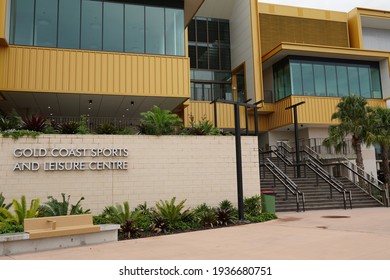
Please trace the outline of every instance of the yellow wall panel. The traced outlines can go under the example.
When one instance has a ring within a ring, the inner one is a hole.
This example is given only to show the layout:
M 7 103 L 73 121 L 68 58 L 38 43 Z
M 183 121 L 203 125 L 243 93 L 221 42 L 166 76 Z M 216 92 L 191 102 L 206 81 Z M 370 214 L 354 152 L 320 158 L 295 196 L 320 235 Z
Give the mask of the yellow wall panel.
M 2 45 L 6 46 L 8 43 L 6 37 L 6 29 L 7 11 L 7 0 L 0 0 L 0 45 Z
M 11 46 L 0 48 L 0 90 L 19 91 L 74 93 L 85 93 L 154 96 L 189 97 L 189 60 L 185 57 L 168 57 L 147 55 L 121 54 L 73 50 L 36 48 L 32 47 Z
M 185 126 L 189 126 L 189 117 L 191 114 L 194 118 L 195 123 L 196 123 L 204 118 L 214 123 L 214 105 L 207 101 L 190 101 L 189 106 L 185 108 L 184 113 L 184 120 Z M 234 105 L 218 103 L 217 108 L 218 128 L 234 128 Z M 245 112 L 244 108 L 240 108 L 240 122 L 241 128 L 245 128 Z

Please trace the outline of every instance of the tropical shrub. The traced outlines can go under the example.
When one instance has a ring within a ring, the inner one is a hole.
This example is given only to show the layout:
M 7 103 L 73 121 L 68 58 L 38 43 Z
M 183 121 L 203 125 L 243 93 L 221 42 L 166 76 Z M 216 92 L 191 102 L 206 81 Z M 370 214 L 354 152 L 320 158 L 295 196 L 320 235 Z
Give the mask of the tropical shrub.
M 259 195 L 254 195 L 256 196 L 248 197 L 244 198 L 244 213 L 251 216 L 256 216 L 260 215 L 262 210 L 261 203 L 261 196 Z
M 63 134 L 77 134 L 78 130 L 79 130 L 80 124 L 78 122 L 74 121 L 67 121 L 69 122 L 65 122 L 60 125 L 61 130 L 59 131 Z
M 216 212 L 215 209 L 209 206 L 205 203 L 203 203 L 195 208 L 193 212 L 195 221 L 200 225 L 204 227 L 212 227 L 216 224 L 217 220 Z
M 7 225 L 1 226 L 0 227 L 0 234 L 4 234 L 13 233 L 23 232 L 24 231 L 24 227 L 22 225 L 8 224 Z
M 81 207 L 81 203 L 84 199 L 84 197 L 81 197 L 75 205 L 69 203 L 70 198 L 69 194 L 66 200 L 65 195 L 66 194 L 62 193 L 61 192 L 62 200 L 63 201 L 58 201 L 57 199 L 52 196 L 48 196 L 48 201 L 44 203 L 45 204 L 40 207 L 40 211 L 41 211 L 43 216 L 57 216 L 72 215 L 85 214 L 90 213 L 90 209 L 85 210 Z
M 22 123 L 22 128 L 32 131 L 42 132 L 46 129 L 47 125 L 46 120 L 47 122 L 47 120 L 46 116 L 40 115 L 33 115 L 23 118 Z
M 9 208 L 11 207 L 12 203 L 6 204 L 5 202 L 5 198 L 1 192 L 0 194 L 0 208 L 10 209 Z
M 130 210 L 129 204 L 127 201 L 122 204 L 117 204 L 113 206 L 106 207 L 103 212 L 103 216 L 112 223 L 119 224 L 121 225 L 120 231 L 126 238 L 130 238 L 135 236 L 142 230 L 138 226 L 138 222 L 141 216 L 141 211 L 137 210 L 133 211 Z
M 176 205 L 176 197 L 174 197 L 169 201 L 165 200 L 165 201 L 160 200 L 160 202 L 156 203 L 156 209 L 153 210 L 154 218 L 154 227 L 155 231 L 164 230 L 158 226 L 156 222 L 168 229 L 186 229 L 188 228 L 187 224 L 191 223 L 193 217 L 189 208 L 183 211 L 186 200 L 183 200 Z
M 41 134 L 39 133 L 41 132 L 26 130 L 22 129 L 24 130 L 10 130 L 4 131 L 2 132 L 2 136 L 5 138 L 7 138 L 11 136 L 15 140 L 20 138 L 21 137 L 25 136 L 34 138 Z
M 196 123 L 195 124 L 194 116 L 190 114 L 189 119 L 190 127 L 183 130 L 181 134 L 190 135 L 221 135 L 221 131 L 217 128 L 208 120 L 207 120 L 205 116 L 200 120 Z
M 5 208 L 0 208 L 0 228 L 8 225 L 23 225 L 25 218 L 33 218 L 38 217 L 39 213 L 39 199 L 33 199 L 30 204 L 28 209 L 25 196 L 23 195 L 21 198 L 20 202 L 13 198 L 12 207 L 13 205 L 13 210 L 15 214 L 12 214 L 11 211 Z
M 156 106 L 153 106 L 151 110 L 147 112 L 141 113 L 141 119 L 139 127 L 140 134 L 153 135 L 168 135 L 177 134 L 177 132 L 182 126 L 182 121 L 178 115 L 173 113 L 168 110 L 163 110 Z
M 216 212 L 217 222 L 218 225 L 226 226 L 230 224 L 234 224 L 237 220 L 237 211 L 229 200 L 224 200 L 220 202 L 219 207 L 216 208 Z
M 96 133 L 99 134 L 116 134 L 116 130 L 114 126 L 112 124 L 108 123 L 101 123 L 96 129 Z
M 10 130 L 19 129 L 21 125 L 22 119 L 16 112 L 16 111 L 13 110 L 10 114 L 6 115 L 0 115 L 0 130 L 3 131 Z

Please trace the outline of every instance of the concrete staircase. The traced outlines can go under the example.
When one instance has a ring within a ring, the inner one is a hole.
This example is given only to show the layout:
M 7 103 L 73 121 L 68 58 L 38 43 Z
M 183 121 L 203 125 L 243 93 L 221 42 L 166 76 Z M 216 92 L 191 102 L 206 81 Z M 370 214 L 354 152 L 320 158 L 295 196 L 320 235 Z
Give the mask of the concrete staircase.
M 281 169 L 298 187 L 299 191 L 303 192 L 305 196 L 305 206 L 306 210 L 343 209 L 344 207 L 344 203 L 343 194 L 338 193 L 336 190 L 332 189 L 332 197 L 331 199 L 330 185 L 320 178 L 317 179 L 317 175 L 312 171 L 307 168 L 305 173 L 302 167 L 301 172 L 301 178 L 294 178 L 294 170 L 292 166 L 286 166 L 282 163 L 274 158 L 270 160 Z M 297 209 L 295 197 L 289 193 L 286 201 L 285 188 L 278 180 L 274 180 L 272 175 L 266 168 L 262 169 L 261 188 L 263 190 L 273 190 L 276 194 L 276 212 L 291 211 L 296 211 Z M 374 207 L 378 207 L 382 206 L 379 202 L 374 199 L 365 192 L 359 188 L 346 178 L 337 178 L 339 182 L 343 185 L 346 190 L 350 190 L 352 194 L 352 208 Z M 350 207 L 348 199 L 347 201 L 347 208 Z

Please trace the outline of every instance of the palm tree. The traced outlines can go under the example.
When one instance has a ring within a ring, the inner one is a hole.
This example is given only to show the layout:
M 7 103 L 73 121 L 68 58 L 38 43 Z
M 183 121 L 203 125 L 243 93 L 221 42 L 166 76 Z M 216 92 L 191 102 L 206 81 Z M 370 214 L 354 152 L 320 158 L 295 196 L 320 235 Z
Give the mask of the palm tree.
M 329 127 L 329 137 L 324 142 L 325 145 L 334 145 L 339 152 L 345 144 L 345 138 L 350 135 L 352 138 L 352 146 L 357 156 L 356 161 L 357 166 L 363 170 L 364 168 L 362 153 L 362 144 L 366 141 L 369 128 L 369 121 L 368 116 L 372 110 L 369 106 L 368 108 L 366 99 L 355 95 L 351 95 L 342 98 L 341 102 L 338 103 L 336 112 L 332 116 L 332 120 L 338 120 L 340 124 Z
M 373 144 L 375 143 L 380 145 L 381 149 L 381 157 L 383 165 L 384 177 L 384 183 L 390 183 L 390 173 L 389 162 L 388 155 L 389 157 L 390 139 L 390 109 L 386 108 L 379 107 L 375 107 L 370 117 L 371 123 L 372 121 L 372 126 L 371 130 L 368 135 L 367 142 L 369 144 Z

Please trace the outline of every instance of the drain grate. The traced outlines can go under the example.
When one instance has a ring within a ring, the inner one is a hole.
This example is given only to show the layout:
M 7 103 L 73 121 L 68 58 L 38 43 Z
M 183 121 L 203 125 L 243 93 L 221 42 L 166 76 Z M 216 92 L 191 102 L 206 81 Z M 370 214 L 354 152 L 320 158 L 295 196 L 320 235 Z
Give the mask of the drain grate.
M 333 215 L 335 216 L 322 216 L 322 218 L 337 219 L 344 218 L 342 219 L 349 218 L 351 217 L 349 216 L 339 216 Z

